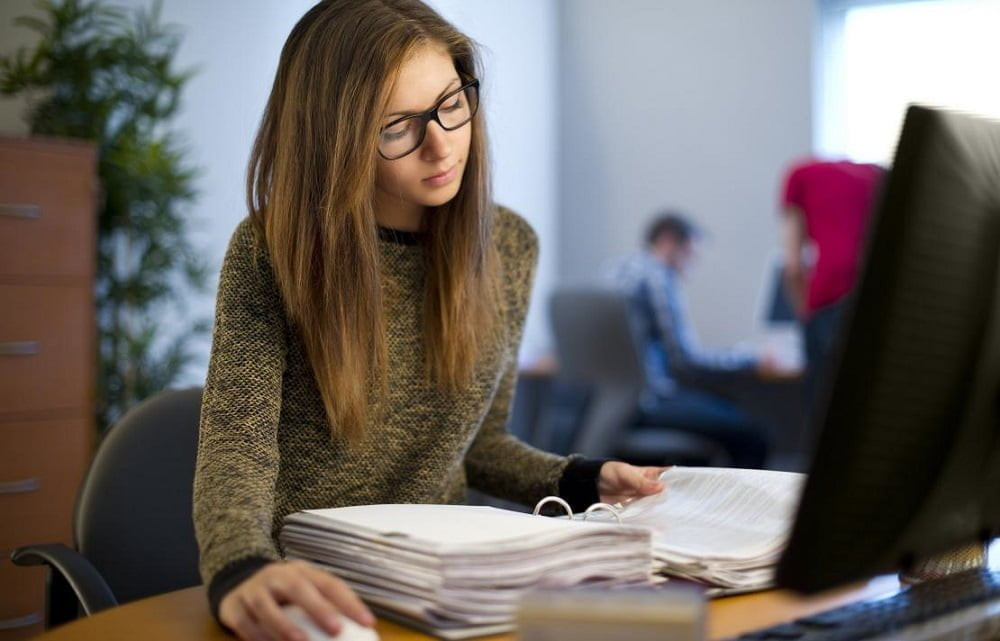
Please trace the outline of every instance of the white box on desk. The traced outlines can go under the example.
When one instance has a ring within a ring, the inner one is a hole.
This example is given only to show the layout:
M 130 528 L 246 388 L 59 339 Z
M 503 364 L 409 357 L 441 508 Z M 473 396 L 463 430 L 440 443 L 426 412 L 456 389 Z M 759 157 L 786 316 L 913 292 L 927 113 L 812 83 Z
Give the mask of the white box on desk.
M 604 641 L 618 639 L 633 641 L 703 641 L 705 637 L 705 597 L 701 590 L 685 584 L 653 588 L 635 588 L 540 590 L 528 592 L 521 600 L 517 616 L 518 641 Z

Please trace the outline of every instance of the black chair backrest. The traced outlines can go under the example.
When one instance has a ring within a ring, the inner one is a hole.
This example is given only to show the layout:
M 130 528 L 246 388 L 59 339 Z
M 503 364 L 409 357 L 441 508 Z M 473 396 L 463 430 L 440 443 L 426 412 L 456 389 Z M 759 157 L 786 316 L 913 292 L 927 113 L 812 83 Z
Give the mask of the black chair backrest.
M 560 377 L 586 385 L 590 392 L 588 406 L 577 434 L 573 441 L 573 450 L 590 457 L 612 456 L 623 434 L 636 417 L 639 396 L 644 385 L 644 373 L 630 324 L 628 300 L 624 294 L 612 290 L 591 288 L 556 291 L 549 302 Z
M 623 294 L 612 290 L 596 289 L 569 289 L 556 291 L 551 297 L 551 313 L 560 374 L 569 378 L 594 384 L 624 386 L 641 389 L 644 381 L 641 361 L 630 325 L 628 298 Z
M 108 433 L 100 445 L 83 483 L 76 506 L 73 530 L 78 551 L 91 561 L 107 582 L 119 603 L 199 584 L 198 553 L 192 518 L 192 494 L 202 389 L 192 389 L 162 392 L 133 407 Z

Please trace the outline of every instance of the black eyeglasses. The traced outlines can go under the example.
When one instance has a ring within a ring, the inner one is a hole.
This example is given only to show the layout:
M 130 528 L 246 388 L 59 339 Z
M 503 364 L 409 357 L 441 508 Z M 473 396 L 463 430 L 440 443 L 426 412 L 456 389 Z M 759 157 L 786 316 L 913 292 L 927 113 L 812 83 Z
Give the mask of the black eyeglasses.
M 472 120 L 478 109 L 478 98 L 479 80 L 472 81 L 442 97 L 434 107 L 428 111 L 403 117 L 394 121 L 382 128 L 379 136 L 378 153 L 387 160 L 395 160 L 407 155 L 420 147 L 425 137 L 427 126 L 431 120 L 436 121 L 446 132 L 460 128 Z

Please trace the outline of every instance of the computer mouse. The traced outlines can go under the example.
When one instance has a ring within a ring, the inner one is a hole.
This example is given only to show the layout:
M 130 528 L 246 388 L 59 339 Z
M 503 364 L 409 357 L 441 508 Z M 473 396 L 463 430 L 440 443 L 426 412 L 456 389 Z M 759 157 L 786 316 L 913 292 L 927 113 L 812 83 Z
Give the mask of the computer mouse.
M 282 608 L 287 617 L 297 626 L 305 632 L 308 641 L 379 641 L 379 637 L 374 629 L 365 627 L 346 616 L 341 616 L 341 632 L 333 637 L 324 630 L 300 607 L 296 605 L 289 605 Z

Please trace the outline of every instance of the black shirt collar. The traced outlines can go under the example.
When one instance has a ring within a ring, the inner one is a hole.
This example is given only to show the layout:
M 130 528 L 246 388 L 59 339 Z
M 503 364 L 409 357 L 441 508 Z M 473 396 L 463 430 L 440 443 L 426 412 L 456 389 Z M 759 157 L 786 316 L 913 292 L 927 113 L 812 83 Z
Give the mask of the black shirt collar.
M 422 232 L 407 231 L 378 226 L 379 239 L 391 243 L 403 245 L 420 245 L 424 236 Z

